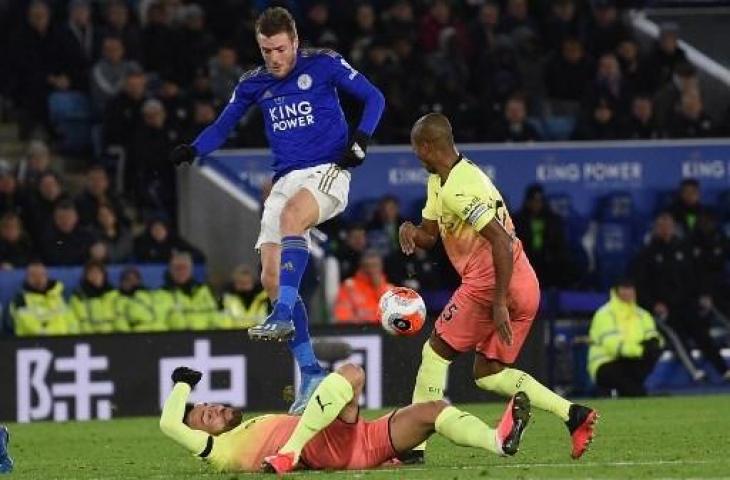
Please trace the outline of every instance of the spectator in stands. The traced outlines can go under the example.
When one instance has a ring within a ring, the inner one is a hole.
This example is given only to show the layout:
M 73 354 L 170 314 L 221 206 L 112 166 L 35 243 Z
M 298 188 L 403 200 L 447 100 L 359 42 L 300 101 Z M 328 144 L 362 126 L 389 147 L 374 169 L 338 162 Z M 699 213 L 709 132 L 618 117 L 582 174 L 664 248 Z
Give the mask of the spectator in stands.
M 392 252 L 400 249 L 399 238 L 399 227 L 403 220 L 400 214 L 400 206 L 397 197 L 391 195 L 387 195 L 380 200 L 379 204 L 374 216 L 367 226 L 367 242 L 371 248 L 377 251 L 382 255 L 385 256 Z
M 507 2 L 505 11 L 500 23 L 500 30 L 507 34 L 511 34 L 518 29 L 526 28 L 536 34 L 537 34 L 539 30 L 537 25 L 530 15 L 529 8 L 527 0 L 508 0 Z
M 419 46 L 425 54 L 434 52 L 439 46 L 440 38 L 443 31 L 448 28 L 454 29 L 458 44 L 465 50 L 468 51 L 468 40 L 465 27 L 462 22 L 453 16 L 450 4 L 445 0 L 434 0 L 431 5 L 427 13 L 421 18 L 419 30 Z
M 176 52 L 176 35 L 170 25 L 171 21 L 170 9 L 166 3 L 161 1 L 150 2 L 146 14 L 146 23 L 142 31 L 143 59 L 143 65 L 147 71 L 155 72 L 161 76 L 167 78 L 174 77 L 177 58 L 172 52 Z
M 8 212 L 12 212 L 23 216 L 27 207 L 27 202 L 25 192 L 19 188 L 18 182 L 8 162 L 4 159 L 0 159 L 0 214 Z
M 143 122 L 136 128 L 131 145 L 128 169 L 132 171 L 125 176 L 135 178 L 135 195 L 137 206 L 146 211 L 164 212 L 169 218 L 174 218 L 177 210 L 176 205 L 176 180 L 174 166 L 167 161 L 167 157 L 177 139 L 177 132 L 167 127 L 166 122 L 167 113 L 159 100 L 149 99 L 142 106 Z
M 156 98 L 162 102 L 165 110 L 168 114 L 166 122 L 171 129 L 175 131 L 180 131 L 189 121 L 190 113 L 190 103 L 185 92 L 183 92 L 179 84 L 170 79 L 163 79 L 162 83 L 156 93 Z
M 678 43 L 678 39 L 679 27 L 677 23 L 671 22 L 666 22 L 660 25 L 660 33 L 654 49 L 649 59 L 649 65 L 654 76 L 653 81 L 653 87 L 657 88 L 672 80 L 675 69 L 679 64 L 687 62 L 686 54 Z
M 412 41 L 416 38 L 418 29 L 411 0 L 395 0 L 386 11 L 382 14 L 382 31 L 385 36 L 392 37 L 397 35 Z
M 232 273 L 230 283 L 225 287 L 222 297 L 222 303 L 224 314 L 229 318 L 229 322 L 232 327 L 246 329 L 263 323 L 269 312 L 269 299 L 263 288 L 257 280 L 257 276 L 252 268 L 248 265 L 239 265 Z
M 675 223 L 670 213 L 662 213 L 656 219 L 650 243 L 640 251 L 634 263 L 634 272 L 640 305 L 650 311 L 660 320 L 672 328 L 686 348 L 691 339 L 722 376 L 729 378 L 727 366 L 709 335 L 709 327 L 697 313 L 698 297 L 698 286 L 691 255 L 686 244 L 681 241 L 676 232 Z M 693 374 L 696 381 L 706 375 L 699 369 Z
M 127 151 L 131 143 L 136 126 L 141 123 L 141 108 L 146 95 L 147 79 L 145 72 L 132 70 L 125 79 L 123 91 L 107 103 L 104 115 L 103 126 L 104 143 L 106 147 L 120 147 Z M 125 177 L 125 186 L 133 185 L 132 178 Z
M 361 224 L 353 224 L 348 227 L 344 243 L 338 250 L 336 255 L 339 262 L 340 274 L 340 278 L 345 279 L 355 274 L 360 262 L 362 255 L 368 247 L 367 235 L 365 227 Z
M 128 326 L 131 332 L 155 332 L 168 330 L 165 318 L 156 304 L 153 293 L 144 286 L 140 272 L 136 267 L 128 267 L 121 272 L 119 286 L 119 294 L 116 299 L 115 308 L 115 314 L 119 322 Z
M 194 77 L 197 70 L 205 67 L 209 58 L 215 51 L 215 39 L 209 30 L 205 28 L 205 12 L 198 4 L 192 3 L 184 7 L 182 28 L 177 34 L 176 49 L 178 53 L 177 68 L 179 72 L 175 78 L 182 84 L 189 84 Z
M 518 93 L 510 97 L 507 101 L 504 108 L 504 118 L 491 126 L 489 130 L 489 135 L 490 141 L 497 142 L 532 142 L 541 140 L 540 135 L 536 128 L 527 121 L 527 108 L 524 97 Z
M 386 277 L 394 284 L 408 287 L 421 292 L 427 292 L 437 290 L 447 290 L 453 285 L 458 287 L 459 281 L 453 282 L 447 273 L 443 271 L 443 267 L 447 267 L 451 265 L 446 258 L 444 263 L 439 262 L 434 251 L 429 251 L 417 248 L 412 255 L 405 255 L 400 249 L 392 251 L 384 260 L 384 269 Z
M 325 45 L 329 45 L 338 49 L 340 44 L 340 40 L 336 28 L 330 18 L 330 9 L 327 1 L 321 0 L 311 2 L 306 14 L 306 18 L 302 25 L 302 39 L 306 44 L 317 47 Z
M 133 239 L 130 231 L 127 226 L 120 222 L 118 218 L 115 210 L 111 205 L 105 204 L 101 204 L 98 208 L 94 230 L 96 241 L 104 244 L 106 253 L 106 261 L 110 263 L 123 263 L 128 261 L 132 258 L 133 244 Z
M 609 392 L 615 390 L 619 396 L 645 396 L 647 392 L 644 386 L 644 382 L 653 369 L 661 353 L 661 339 L 654 320 L 650 313 L 636 304 L 636 290 L 632 281 L 625 279 L 619 281 L 610 291 L 610 300 L 597 311 L 592 320 L 589 333 L 590 345 L 588 361 L 588 370 L 594 382 L 601 388 Z
M 654 89 L 652 74 L 649 69 L 647 64 L 641 56 L 638 42 L 632 37 L 628 37 L 621 40 L 616 50 L 616 54 L 621 67 L 622 76 L 630 91 L 646 95 Z
M 598 98 L 606 99 L 618 110 L 624 112 L 628 110 L 630 100 L 632 93 L 629 88 L 629 85 L 624 81 L 619 63 L 615 55 L 611 53 L 605 53 L 599 59 L 595 78 L 588 93 L 589 97 L 587 102 L 592 103 Z
M 84 190 L 75 199 L 76 206 L 79 213 L 81 225 L 90 226 L 96 224 L 98 219 L 97 213 L 101 205 L 106 205 L 113 209 L 116 217 L 120 222 L 126 225 L 130 223 L 124 213 L 124 207 L 120 198 L 114 192 L 110 190 L 110 183 L 108 174 L 105 168 L 99 165 L 93 165 L 87 170 L 86 174 Z
M 373 6 L 368 3 L 360 3 L 355 10 L 354 25 L 350 32 L 343 32 L 343 36 L 348 46 L 342 48 L 349 52 L 349 60 L 356 66 L 362 65 L 366 53 L 368 49 L 377 39 L 377 18 Z
M 626 125 L 626 130 L 623 136 L 630 139 L 656 139 L 665 137 L 659 126 L 653 111 L 653 101 L 649 96 L 643 95 L 636 95 L 632 101 L 631 106 L 631 112 Z
M 8 68 L 3 70 L 5 75 L 8 75 L 9 91 L 19 111 L 19 138 L 26 141 L 38 127 L 50 131 L 48 112 L 48 94 L 54 90 L 67 90 L 71 85 L 65 52 L 59 51 L 62 44 L 60 31 L 51 24 L 51 13 L 47 4 L 39 0 L 33 0 L 28 6 L 26 20 L 11 36 L 8 45 L 13 45 L 8 50 Z
M 187 253 L 175 253 L 170 260 L 168 270 L 165 276 L 165 284 L 163 288 L 155 292 L 155 302 L 159 304 L 159 310 L 165 312 L 169 328 L 173 330 L 204 330 L 218 328 L 230 327 L 229 319 L 218 311 L 218 305 L 210 287 L 206 284 L 197 282 L 193 277 L 193 266 L 192 257 Z
M 513 217 L 517 237 L 521 240 L 526 253 L 543 287 L 557 287 L 566 285 L 569 276 L 570 264 L 562 219 L 552 211 L 546 201 L 543 187 L 537 184 L 532 184 L 526 190 L 522 206 L 518 213 Z
M 95 110 L 99 113 L 103 112 L 108 101 L 115 97 L 122 91 L 126 78 L 130 73 L 139 69 L 139 65 L 132 61 L 125 60 L 124 46 L 120 38 L 111 36 L 104 38 L 102 46 L 102 56 L 91 69 L 91 76 L 90 83 L 92 99 Z
M 712 318 L 721 315 L 728 317 L 730 313 L 730 299 L 727 294 L 730 290 L 730 284 L 726 271 L 727 260 L 730 256 L 730 240 L 718 229 L 716 216 L 710 210 L 702 210 L 698 215 L 696 226 L 689 237 L 690 248 L 699 290 L 699 314 L 703 322 L 709 326 Z
M 8 211 L 0 217 L 0 268 L 6 270 L 20 267 L 24 267 L 33 259 L 34 253 L 32 242 L 23 230 L 22 224 L 19 216 L 12 211 Z
M 500 9 L 499 4 L 493 1 L 487 1 L 479 7 L 478 15 L 471 24 L 469 30 L 471 43 L 475 54 L 482 52 L 488 52 L 493 49 L 495 43 L 496 37 L 500 32 L 499 26 L 500 14 Z
M 44 233 L 47 227 L 52 223 L 54 209 L 57 203 L 63 199 L 67 198 L 59 179 L 57 175 L 50 172 L 46 172 L 40 178 L 37 190 L 31 191 L 29 198 L 29 207 L 26 211 L 25 218 L 25 224 L 34 241 L 38 242 Z
M 39 184 L 41 176 L 48 172 L 52 172 L 51 164 L 52 158 L 51 153 L 46 143 L 40 140 L 34 140 L 29 143 L 27 156 L 20 161 L 17 172 L 17 178 L 20 184 L 27 189 L 31 190 L 37 188 Z
M 338 292 L 334 307 L 334 315 L 336 323 L 375 324 L 379 323 L 379 315 L 378 306 L 380 297 L 387 291 L 394 287 L 388 281 L 383 271 L 383 260 L 376 252 L 368 251 L 363 254 L 356 274 L 342 283 Z
M 143 263 L 167 263 L 171 258 L 175 252 L 186 252 L 192 255 L 196 262 L 204 261 L 204 257 L 200 251 L 182 238 L 178 236 L 171 229 L 169 223 L 160 218 L 154 218 L 149 223 L 147 228 L 143 234 L 134 240 L 134 256 L 137 261 Z
M 112 36 L 121 39 L 126 53 L 126 58 L 139 62 L 142 58 L 141 51 L 141 37 L 140 30 L 130 18 L 130 11 L 127 3 L 123 0 L 109 0 L 106 4 L 105 19 L 105 23 L 102 29 L 102 38 Z
M 93 236 L 79 224 L 79 217 L 75 206 L 72 201 L 65 199 L 56 204 L 53 211 L 53 223 L 47 226 L 44 234 L 39 240 L 39 245 L 44 261 L 50 265 L 79 265 L 87 261 L 89 249 L 93 243 Z
M 682 96 L 684 92 L 692 90 L 699 90 L 699 82 L 696 70 L 691 64 L 685 62 L 677 65 L 674 72 L 671 82 L 668 82 L 655 93 L 654 97 L 656 117 L 661 127 L 666 128 L 671 122 L 673 116 L 678 108 Z
M 595 58 L 599 57 L 605 53 L 613 52 L 620 41 L 628 36 L 629 32 L 619 16 L 615 0 L 596 0 L 592 2 L 592 11 L 593 15 L 587 30 L 588 34 L 588 50 Z
M 240 78 L 243 73 L 243 69 L 237 64 L 237 55 L 235 49 L 229 46 L 223 46 L 218 49 L 217 55 L 209 60 L 208 67 L 210 77 L 211 87 L 215 100 L 216 105 L 226 105 L 231 97 L 231 93 L 237 84 Z
M 180 136 L 182 141 L 190 143 L 209 125 L 216 119 L 217 113 L 212 103 L 208 101 L 201 101 L 193 102 L 192 122 L 188 125 L 186 129 L 182 131 Z
M 689 90 L 682 93 L 680 108 L 668 125 L 668 133 L 671 138 L 702 138 L 715 136 L 715 128 L 713 120 L 705 113 L 702 99 L 698 90 Z
M 675 222 L 681 229 L 683 234 L 688 237 L 694 232 L 700 215 L 708 213 L 708 208 L 701 203 L 701 197 L 700 184 L 698 180 L 693 178 L 688 178 L 681 181 L 676 198 L 671 207 L 671 213 Z
M 38 261 L 31 261 L 26 270 L 26 277 L 21 290 L 10 305 L 10 314 L 15 335 L 19 337 L 28 336 L 57 335 L 64 335 L 78 333 L 78 327 L 73 314 L 69 309 L 63 296 L 64 285 L 60 282 L 49 278 L 45 265 Z
M 585 23 L 578 13 L 575 0 L 558 0 L 551 3 L 551 8 L 550 15 L 545 23 L 544 34 L 546 45 L 548 51 L 559 51 L 562 47 L 562 42 L 567 38 L 585 38 L 586 31 L 586 27 Z
M 578 121 L 572 136 L 573 140 L 611 140 L 621 138 L 622 133 L 621 128 L 621 123 L 617 117 L 617 112 L 615 107 L 608 98 L 600 98 L 593 106 L 588 115 L 584 115 Z
M 62 42 L 61 49 L 65 54 L 71 74 L 70 79 L 72 88 L 78 90 L 85 90 L 88 84 L 87 79 L 89 67 L 96 56 L 96 50 L 99 43 L 97 33 L 92 21 L 89 0 L 71 0 L 68 5 L 68 21 L 62 30 Z
M 107 272 L 103 263 L 91 260 L 84 265 L 81 282 L 70 298 L 69 304 L 79 326 L 80 332 L 84 334 L 92 334 L 122 332 L 129 331 L 129 326 L 125 321 L 124 317 L 116 315 L 115 304 L 120 293 L 109 284 Z
M 554 53 L 546 64 L 545 79 L 547 94 L 552 99 L 578 102 L 585 97 L 590 82 L 594 75 L 594 66 L 592 61 L 586 54 L 583 45 L 579 39 L 574 37 L 567 37 L 562 41 L 560 53 Z

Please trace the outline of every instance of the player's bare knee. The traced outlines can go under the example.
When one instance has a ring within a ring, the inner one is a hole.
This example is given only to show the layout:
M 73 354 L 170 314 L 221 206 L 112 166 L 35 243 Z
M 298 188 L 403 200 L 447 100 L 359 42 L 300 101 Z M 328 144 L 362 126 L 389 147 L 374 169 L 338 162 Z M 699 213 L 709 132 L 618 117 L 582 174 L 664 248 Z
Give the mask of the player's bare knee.
M 443 410 L 450 405 L 448 401 L 441 399 L 417 404 L 421 410 L 421 421 L 425 424 L 430 425 L 434 423 Z
M 500 373 L 505 367 L 505 365 L 499 361 L 487 359 L 483 357 L 476 359 L 474 363 L 473 370 L 473 376 L 475 380 Z
M 361 390 L 364 386 L 365 380 L 365 373 L 362 367 L 358 365 L 350 363 L 346 363 L 348 364 L 343 365 L 337 369 L 337 373 L 345 377 L 352 386 L 355 391 Z

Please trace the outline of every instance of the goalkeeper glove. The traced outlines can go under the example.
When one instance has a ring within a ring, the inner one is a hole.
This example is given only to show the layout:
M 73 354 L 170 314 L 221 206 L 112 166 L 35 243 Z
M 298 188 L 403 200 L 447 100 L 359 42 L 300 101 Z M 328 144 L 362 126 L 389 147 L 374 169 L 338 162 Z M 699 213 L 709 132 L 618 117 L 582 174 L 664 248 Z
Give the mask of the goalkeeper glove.
M 362 164 L 365 158 L 367 147 L 371 137 L 365 133 L 357 130 L 353 135 L 349 145 L 342 158 L 338 163 L 339 166 L 343 168 L 351 168 L 359 166 Z
M 182 366 L 176 368 L 173 372 L 171 376 L 173 383 L 185 383 L 189 385 L 191 389 L 195 387 L 202 377 L 202 373 L 187 367 Z
M 197 150 L 194 146 L 185 144 L 180 144 L 173 149 L 169 156 L 170 161 L 173 165 L 178 166 L 182 165 L 183 163 L 187 163 L 192 164 L 195 158 L 198 154 Z

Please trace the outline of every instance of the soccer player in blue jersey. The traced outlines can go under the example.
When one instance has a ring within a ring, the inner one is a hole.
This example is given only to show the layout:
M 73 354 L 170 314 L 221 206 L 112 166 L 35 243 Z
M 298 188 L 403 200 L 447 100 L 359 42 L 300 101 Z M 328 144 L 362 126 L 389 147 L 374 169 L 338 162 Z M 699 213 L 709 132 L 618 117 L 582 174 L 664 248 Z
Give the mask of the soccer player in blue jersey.
M 264 116 L 265 130 L 273 155 L 274 185 L 264 205 L 260 234 L 255 247 L 261 254 L 262 269 L 261 282 L 275 305 L 271 314 L 262 325 L 249 329 L 251 339 L 288 341 L 302 374 L 302 383 L 290 412 L 301 413 L 311 393 L 324 376 L 311 346 L 306 309 L 298 292 L 309 254 L 309 229 L 341 213 L 347 205 L 351 174 L 348 169 L 360 165 L 364 159 L 368 143 L 382 115 L 385 101 L 380 91 L 336 53 L 328 50 L 300 49 L 295 22 L 287 10 L 276 7 L 267 9 L 256 20 L 256 37 L 265 65 L 246 72 L 235 89 L 229 103 L 215 122 L 206 128 L 191 145 L 178 145 L 170 155 L 174 164 L 189 163 L 197 156 L 207 155 L 222 145 L 230 131 L 252 104 L 258 104 Z M 356 131 L 349 135 L 347 122 L 339 102 L 338 89 L 351 94 L 363 103 L 362 117 Z

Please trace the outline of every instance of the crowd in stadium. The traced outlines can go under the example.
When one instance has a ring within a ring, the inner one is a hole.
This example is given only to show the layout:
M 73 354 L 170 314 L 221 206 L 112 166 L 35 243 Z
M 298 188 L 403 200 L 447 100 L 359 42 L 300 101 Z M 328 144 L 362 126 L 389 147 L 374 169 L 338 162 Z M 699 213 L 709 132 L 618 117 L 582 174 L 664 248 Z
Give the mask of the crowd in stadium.
M 242 72 L 261 62 L 253 32 L 254 6 L 250 2 L 110 1 L 33 2 L 6 4 L 0 31 L 5 48 L 0 54 L 3 75 L 0 91 L 18 118 L 20 140 L 30 142 L 24 158 L 0 162 L 0 262 L 4 269 L 27 268 L 26 282 L 10 308 L 16 334 L 92 332 L 244 326 L 260 319 L 268 307 L 250 267 L 234 271 L 228 294 L 215 295 L 209 287 L 195 282 L 189 273 L 191 261 L 204 261 L 202 253 L 176 234 L 174 168 L 167 160 L 170 149 L 179 142 L 190 142 L 226 103 Z M 339 50 L 384 92 L 388 106 L 374 138 L 381 143 L 406 143 L 413 120 L 424 113 L 437 110 L 451 117 L 458 141 L 516 142 L 558 139 L 633 139 L 704 137 L 728 133 L 729 119 L 713 119 L 704 114 L 696 71 L 678 45 L 677 25 L 663 24 L 659 40 L 648 49 L 635 38 L 613 0 L 534 2 L 524 0 L 459 2 L 394 0 L 369 2 L 290 2 L 305 45 Z M 728 287 L 713 255 L 728 255 L 727 242 L 710 207 L 699 204 L 697 195 L 683 193 L 699 186 L 687 183 L 669 215 L 659 214 L 649 241 L 636 258 L 639 301 L 656 315 L 684 317 L 687 331 L 704 330 L 703 315 L 717 307 L 727 312 L 721 292 Z M 389 284 L 405 284 L 423 291 L 454 287 L 459 283 L 442 250 L 406 257 L 398 250 L 397 229 L 402 219 L 396 198 L 384 198 L 372 218 L 361 218 L 362 223 L 325 225 L 344 280 L 332 313 L 337 322 L 374 322 L 375 300 Z M 576 259 L 560 216 L 550 210 L 539 186 L 528 190 L 523 206 L 514 215 L 517 229 L 544 287 L 602 287 Z M 82 155 L 87 161 L 83 188 L 73 191 L 55 160 L 65 141 L 53 116 L 53 94 L 79 92 L 89 103 L 91 125 Z M 170 263 L 165 288 L 146 291 L 133 267 L 124 272 L 118 290 L 108 285 L 104 264 Z M 44 266 L 85 265 L 83 279 L 64 309 L 61 284 L 49 278 Z M 245 147 L 264 145 L 258 113 L 247 115 L 226 146 Z M 59 317 L 57 330 L 41 332 L 29 315 L 43 308 Z M 559 134 L 556 119 L 567 118 L 570 128 Z M 698 279 L 694 293 L 684 289 L 690 276 Z M 659 254 L 679 260 L 655 264 Z M 89 322 L 89 312 L 97 312 L 101 322 Z

